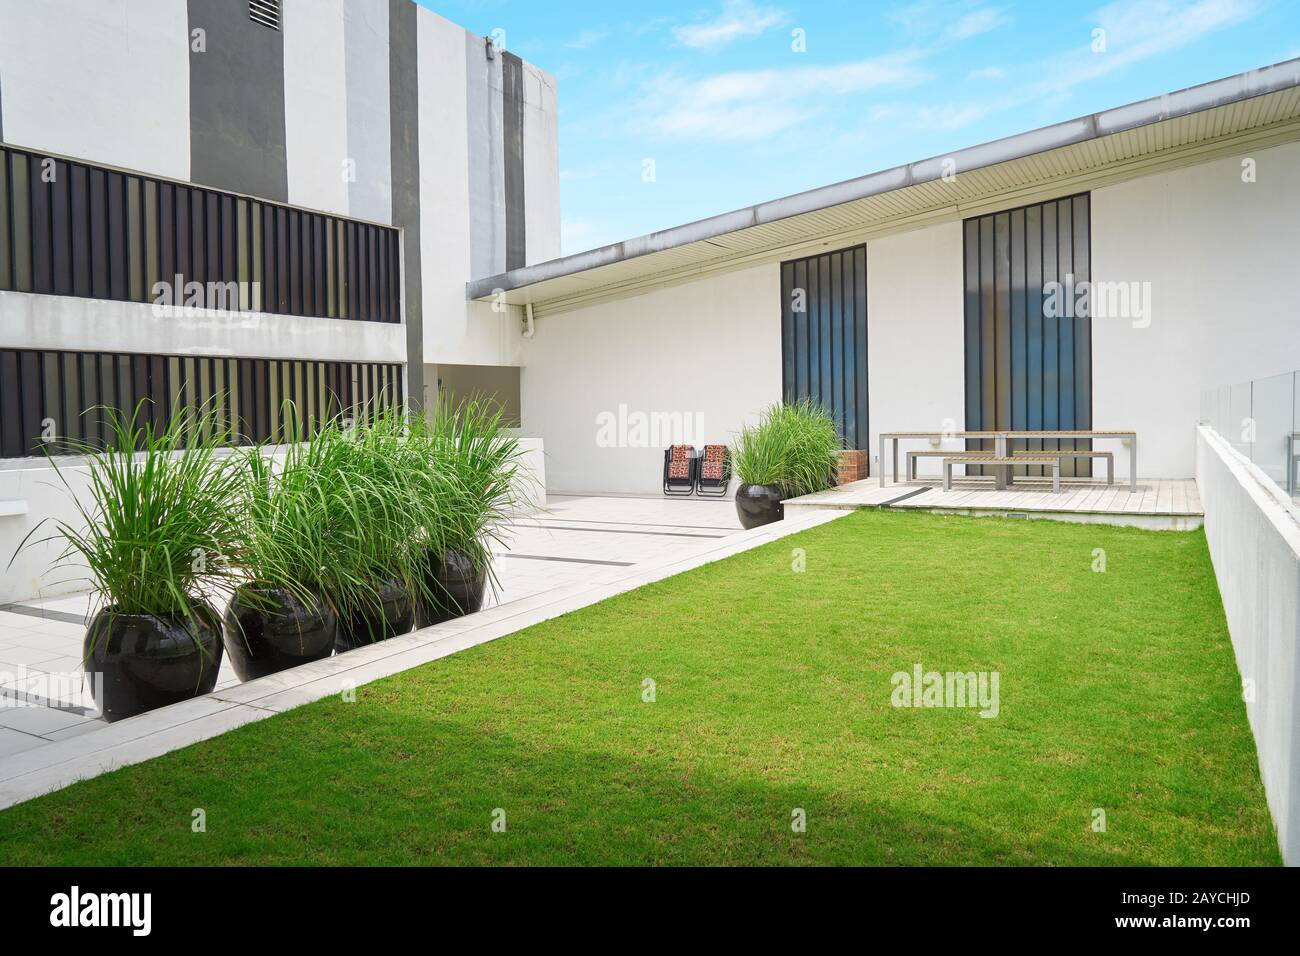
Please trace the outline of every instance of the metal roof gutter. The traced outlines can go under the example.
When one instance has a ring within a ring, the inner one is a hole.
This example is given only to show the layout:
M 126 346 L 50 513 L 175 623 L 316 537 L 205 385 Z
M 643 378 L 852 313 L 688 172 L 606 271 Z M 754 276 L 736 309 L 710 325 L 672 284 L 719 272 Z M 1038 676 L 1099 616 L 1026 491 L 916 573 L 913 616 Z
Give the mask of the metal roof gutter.
M 940 179 L 947 167 L 957 172 L 990 166 L 1263 95 L 1300 86 L 1300 57 L 1149 99 L 834 184 L 606 246 L 466 283 L 467 299 L 486 299 L 493 295 L 746 229 Z

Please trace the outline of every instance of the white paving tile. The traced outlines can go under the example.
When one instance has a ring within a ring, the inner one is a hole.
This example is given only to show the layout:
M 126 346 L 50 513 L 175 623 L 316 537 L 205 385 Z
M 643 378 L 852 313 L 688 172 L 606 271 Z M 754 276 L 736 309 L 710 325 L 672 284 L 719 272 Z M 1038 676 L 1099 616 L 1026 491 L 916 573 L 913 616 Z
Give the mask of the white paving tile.
M 0 726 L 39 736 L 46 736 L 50 733 L 86 723 L 85 717 L 75 713 L 38 706 L 0 706 Z
M 38 748 L 47 743 L 43 738 L 7 728 L 0 727 L 0 757 L 8 758 L 12 755 Z M 4 764 L 0 764 L 0 772 L 3 772 Z
M 107 727 L 109 723 L 101 718 L 93 718 L 85 717 L 79 723 L 70 725 L 62 729 L 43 735 L 45 739 L 53 741 L 62 740 Z
M 0 669 L 4 669 L 5 665 L 13 666 L 30 667 L 56 658 L 61 656 L 57 649 L 42 649 L 26 646 L 14 646 L 4 650 L 0 655 Z

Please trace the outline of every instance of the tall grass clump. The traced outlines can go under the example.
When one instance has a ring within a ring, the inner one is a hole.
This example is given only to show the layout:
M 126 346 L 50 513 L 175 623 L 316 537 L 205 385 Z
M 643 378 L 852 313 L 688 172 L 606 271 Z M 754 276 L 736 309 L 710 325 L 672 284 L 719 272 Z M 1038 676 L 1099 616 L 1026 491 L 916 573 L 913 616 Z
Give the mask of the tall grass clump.
M 110 438 L 102 445 L 68 440 L 62 452 L 85 456 L 83 462 L 62 464 L 47 452 L 50 465 L 71 496 L 78 512 L 74 521 L 57 521 L 55 536 L 67 544 L 56 563 L 80 560 L 89 569 L 87 578 L 100 606 L 118 614 L 192 618 L 197 605 L 206 601 L 227 582 L 232 570 L 227 560 L 232 548 L 237 481 L 227 456 L 218 452 L 228 441 L 228 431 L 210 409 L 190 410 L 176 404 L 166 424 L 156 425 L 142 400 L 129 415 L 115 408 L 101 408 Z M 81 467 L 87 471 L 87 494 L 77 495 L 72 469 Z
M 335 592 L 353 593 L 364 589 L 361 582 L 350 579 L 348 562 L 339 560 L 345 544 L 355 541 L 348 511 L 334 507 L 342 497 L 330 485 L 340 477 L 337 471 L 324 466 L 332 446 L 328 427 L 316 440 L 308 440 L 293 403 L 285 403 L 284 418 L 290 436 L 283 459 L 277 464 L 273 455 L 263 446 L 243 450 L 237 461 L 236 561 L 246 577 L 245 584 L 254 590 L 285 591 L 306 604 L 314 600 L 330 600 Z
M 422 594 L 423 578 L 418 562 L 421 543 L 429 526 L 438 528 L 431 516 L 438 503 L 421 492 L 427 477 L 410 469 L 407 421 L 403 408 L 376 411 L 352 426 L 340 418 L 326 424 L 311 443 L 309 464 L 329 523 L 323 538 L 327 551 L 320 579 L 321 588 L 343 618 L 374 611 L 383 590 L 395 584 L 413 600 Z
M 775 404 L 764 410 L 757 426 L 744 428 L 737 436 L 732 448 L 733 465 L 742 483 L 749 485 L 769 485 L 778 487 L 787 496 L 798 496 L 830 487 L 836 464 L 836 454 L 840 447 L 834 420 L 825 409 L 805 398 L 795 403 Z
M 423 459 L 427 475 L 420 489 L 440 497 L 436 516 L 439 533 L 428 537 L 428 543 L 439 555 L 455 552 L 467 559 L 477 573 L 486 574 L 495 587 L 491 564 L 492 545 L 501 543 L 505 521 L 520 505 L 522 482 L 527 479 L 521 473 L 522 452 L 518 438 L 503 425 L 501 410 L 489 402 L 472 398 L 457 406 L 442 400 L 426 416 L 413 424 L 411 446 Z

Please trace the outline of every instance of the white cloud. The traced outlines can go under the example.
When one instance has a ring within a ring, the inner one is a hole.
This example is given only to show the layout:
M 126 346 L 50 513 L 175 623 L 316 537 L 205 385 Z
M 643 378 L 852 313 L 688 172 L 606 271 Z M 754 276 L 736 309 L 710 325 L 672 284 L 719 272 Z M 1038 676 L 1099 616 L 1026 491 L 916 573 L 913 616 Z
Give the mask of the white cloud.
M 1043 62 L 1039 67 L 1047 76 L 1031 88 L 1035 95 L 1066 92 L 1081 84 L 1191 44 L 1213 33 L 1249 19 L 1259 11 L 1255 0 L 1119 0 L 1096 12 L 1097 22 L 1106 31 L 1107 49 L 1105 53 L 1093 53 L 1088 42 L 1063 56 Z
M 1077 87 L 1115 72 L 1181 48 L 1250 18 L 1259 10 L 1255 0 L 1119 0 L 1095 12 L 1095 23 L 1106 31 L 1106 53 L 1092 52 L 1090 27 L 1075 47 L 1030 63 L 1010 76 L 1013 81 L 1020 77 L 1024 82 L 1008 84 L 1013 91 L 1004 96 L 962 103 L 954 102 L 919 107 L 914 114 L 921 126 L 951 130 L 973 124 L 990 115 L 1034 103 L 1058 105 L 1066 101 Z
M 649 88 L 641 104 L 640 118 L 635 122 L 643 131 L 665 136 L 723 140 L 757 140 L 803 122 L 819 112 L 829 97 L 841 97 L 879 89 L 914 85 L 927 77 L 913 62 L 919 55 L 911 51 L 833 66 L 740 71 L 718 74 L 700 80 L 684 81 L 672 75 L 662 77 Z
M 573 49 L 587 49 L 595 45 L 604 39 L 607 35 L 604 31 L 590 30 L 582 32 L 576 37 L 565 44 L 566 48 Z
M 957 42 L 983 34 L 1010 22 L 1010 18 L 1002 7 L 984 5 L 978 0 L 917 0 L 911 4 L 888 11 L 884 16 L 912 39 L 937 37 L 948 42 Z
M 726 0 L 722 11 L 713 19 L 675 27 L 672 32 L 678 43 L 691 48 L 709 50 L 717 49 L 740 39 L 756 36 L 786 21 L 786 14 L 777 8 L 756 6 L 749 0 Z
M 967 126 L 984 118 L 990 111 L 982 104 L 969 103 L 967 104 L 948 104 L 937 106 L 926 106 L 918 108 L 914 114 L 915 124 L 926 129 L 955 130 Z
M 975 80 L 992 80 L 1001 79 L 1006 76 L 1006 72 L 1003 68 L 991 66 L 973 70 L 968 75 L 968 79 Z
M 962 16 L 943 31 L 943 39 L 951 41 L 959 41 L 969 39 L 991 31 L 1011 21 L 1001 8 L 987 7 Z

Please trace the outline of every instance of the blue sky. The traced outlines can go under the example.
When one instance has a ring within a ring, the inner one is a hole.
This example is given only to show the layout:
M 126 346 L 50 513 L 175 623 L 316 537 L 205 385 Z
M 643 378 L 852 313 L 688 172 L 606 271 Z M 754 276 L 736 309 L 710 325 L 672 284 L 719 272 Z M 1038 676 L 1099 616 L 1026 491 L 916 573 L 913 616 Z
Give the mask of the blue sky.
M 543 2 L 539 0 L 418 0 L 444 16 L 481 35 L 504 29 L 507 48 L 558 77 L 563 247 L 568 254 L 1258 67 L 1300 55 L 1300 4 L 1293 0 L 1118 0 L 1109 4 L 959 0 L 800 2 L 796 0 L 664 0 L 641 3 Z M 1094 51 L 1095 30 L 1104 30 L 1104 51 Z M 653 182 L 644 174 L 653 161 Z

